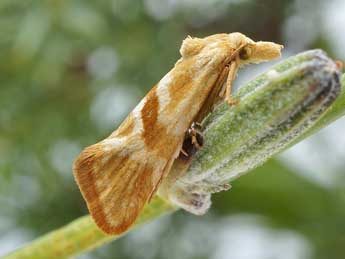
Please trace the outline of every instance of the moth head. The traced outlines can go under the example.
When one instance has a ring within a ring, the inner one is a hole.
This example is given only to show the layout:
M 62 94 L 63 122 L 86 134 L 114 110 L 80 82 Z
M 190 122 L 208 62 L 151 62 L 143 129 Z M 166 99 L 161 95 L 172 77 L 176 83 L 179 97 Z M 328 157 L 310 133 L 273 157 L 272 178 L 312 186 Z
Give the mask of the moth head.
M 180 49 L 180 52 L 183 58 L 187 58 L 198 55 L 203 58 L 204 61 L 211 59 L 215 61 L 222 62 L 223 58 L 226 58 L 230 56 L 239 60 L 239 65 L 243 65 L 251 63 L 258 63 L 271 60 L 280 57 L 283 46 L 272 42 L 256 42 L 243 34 L 238 32 L 227 34 L 217 34 L 202 38 L 193 38 L 189 36 L 184 40 Z M 218 53 L 224 54 L 222 56 Z
M 236 32 L 229 34 L 229 40 L 231 47 L 235 49 L 238 54 L 240 65 L 243 65 L 251 63 L 258 63 L 275 59 L 280 57 L 283 46 L 272 42 L 266 42 L 262 41 L 256 42 L 241 33 Z
M 239 52 L 239 56 L 240 62 L 241 64 L 258 63 L 266 61 L 269 61 L 280 57 L 283 46 L 281 45 L 270 42 L 258 42 L 253 44 L 249 44 L 241 49 Z
M 280 57 L 281 55 L 281 51 L 283 47 L 282 45 L 271 42 L 260 41 L 258 42 L 254 42 L 248 38 L 247 43 L 244 42 L 242 46 L 238 47 L 240 48 L 238 54 L 240 65 L 243 65 L 251 63 L 259 63 L 272 60 Z

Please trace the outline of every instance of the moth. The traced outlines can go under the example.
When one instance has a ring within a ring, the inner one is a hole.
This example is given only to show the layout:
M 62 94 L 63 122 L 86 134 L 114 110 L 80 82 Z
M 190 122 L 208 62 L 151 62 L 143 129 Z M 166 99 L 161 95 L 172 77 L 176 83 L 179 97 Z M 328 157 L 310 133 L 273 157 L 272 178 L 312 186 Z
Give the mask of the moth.
M 154 86 L 117 129 L 107 138 L 84 149 L 74 163 L 74 175 L 92 217 L 100 229 L 109 234 L 120 234 L 128 229 L 134 223 L 144 206 L 156 192 L 163 179 L 168 175 L 174 161 L 179 156 L 186 134 L 193 122 L 203 117 L 219 99 L 224 99 L 231 105 L 235 105 L 238 101 L 233 99 L 231 95 L 232 83 L 239 67 L 251 63 L 257 63 L 274 59 L 280 57 L 282 46 L 271 42 L 255 42 L 241 33 L 217 34 L 202 38 L 187 37 L 183 42 L 180 51 L 181 57 L 170 71 Z

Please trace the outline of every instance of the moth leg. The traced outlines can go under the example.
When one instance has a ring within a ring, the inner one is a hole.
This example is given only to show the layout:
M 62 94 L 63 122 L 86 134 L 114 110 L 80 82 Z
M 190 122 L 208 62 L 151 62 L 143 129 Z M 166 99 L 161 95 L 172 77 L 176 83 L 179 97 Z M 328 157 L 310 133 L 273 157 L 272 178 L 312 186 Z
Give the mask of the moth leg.
M 202 148 L 204 141 L 204 137 L 202 133 L 202 126 L 201 124 L 197 122 L 193 122 L 189 130 L 188 130 L 191 137 L 192 144 L 198 149 L 198 150 Z
M 193 122 L 190 128 L 187 130 L 184 142 L 182 147 L 181 152 L 184 156 L 184 157 L 189 158 L 193 156 L 197 151 L 201 149 L 204 143 L 204 138 L 202 132 L 202 127 L 200 123 L 194 122 Z
M 184 156 L 188 157 L 190 155 L 186 152 L 188 151 L 185 151 L 182 147 L 181 152 Z
M 230 58 L 230 65 L 224 69 L 224 71 L 228 71 L 228 76 L 226 82 L 225 91 L 223 87 L 221 95 L 224 96 L 224 90 L 225 92 L 225 98 L 229 105 L 235 105 L 239 103 L 239 99 L 233 99 L 231 95 L 232 88 L 232 84 L 236 76 L 239 66 L 239 59 L 240 51 L 248 44 L 247 43 L 243 44 L 233 52 Z
M 239 103 L 239 99 L 233 99 L 231 95 L 232 88 L 233 82 L 235 78 L 238 68 L 238 58 L 237 58 L 230 63 L 229 71 L 226 83 L 226 91 L 225 98 L 228 103 L 230 106 L 235 105 L 236 105 Z

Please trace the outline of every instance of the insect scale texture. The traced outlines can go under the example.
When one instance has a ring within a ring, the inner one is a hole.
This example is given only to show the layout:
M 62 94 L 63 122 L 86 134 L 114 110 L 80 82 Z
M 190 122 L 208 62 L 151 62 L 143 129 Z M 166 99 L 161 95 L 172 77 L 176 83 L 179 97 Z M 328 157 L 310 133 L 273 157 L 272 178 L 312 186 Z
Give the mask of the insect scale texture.
M 182 57 L 178 60 L 173 69 L 160 80 L 128 116 L 118 129 L 105 139 L 84 149 L 74 163 L 74 175 L 91 214 L 97 225 L 105 232 L 109 234 L 120 234 L 125 231 L 133 224 L 143 208 L 157 190 L 162 180 L 169 172 L 174 161 L 179 156 L 186 132 L 194 121 L 199 117 L 206 104 L 211 106 L 219 97 L 225 99 L 231 106 L 238 101 L 231 98 L 231 86 L 238 68 L 246 64 L 272 60 L 280 56 L 282 46 L 271 42 L 255 42 L 241 33 L 231 33 L 214 35 L 204 38 L 194 38 L 188 37 L 183 41 L 180 51 Z

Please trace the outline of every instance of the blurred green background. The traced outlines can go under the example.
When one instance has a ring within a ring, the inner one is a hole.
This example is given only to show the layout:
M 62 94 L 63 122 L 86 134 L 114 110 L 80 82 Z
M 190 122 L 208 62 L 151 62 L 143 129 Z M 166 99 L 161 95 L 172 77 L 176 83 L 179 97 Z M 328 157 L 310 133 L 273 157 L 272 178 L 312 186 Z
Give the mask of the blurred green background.
M 45 233 L 59 227 L 88 212 L 73 178 L 71 168 L 73 160 L 82 148 L 109 135 L 152 86 L 171 68 L 179 57 L 179 45 L 187 35 L 200 37 L 216 33 L 239 31 L 256 40 L 269 40 L 284 44 L 285 57 L 309 48 L 322 48 L 337 59 L 345 59 L 345 34 L 341 32 L 345 25 L 345 2 L 341 0 L 320 1 L 298 0 L 293 1 L 255 0 L 153 0 L 131 1 L 122 0 L 76 1 L 53 0 L 41 1 L 0 0 L 0 256 Z M 117 241 L 77 258 L 153 258 L 272 259 L 345 258 L 345 136 L 345 120 L 339 120 L 328 128 L 299 144 L 233 183 L 233 190 L 215 195 L 213 207 L 206 216 L 197 217 L 182 211 L 154 222 Z M 273 63 L 242 69 L 236 82 L 238 86 L 267 68 Z

